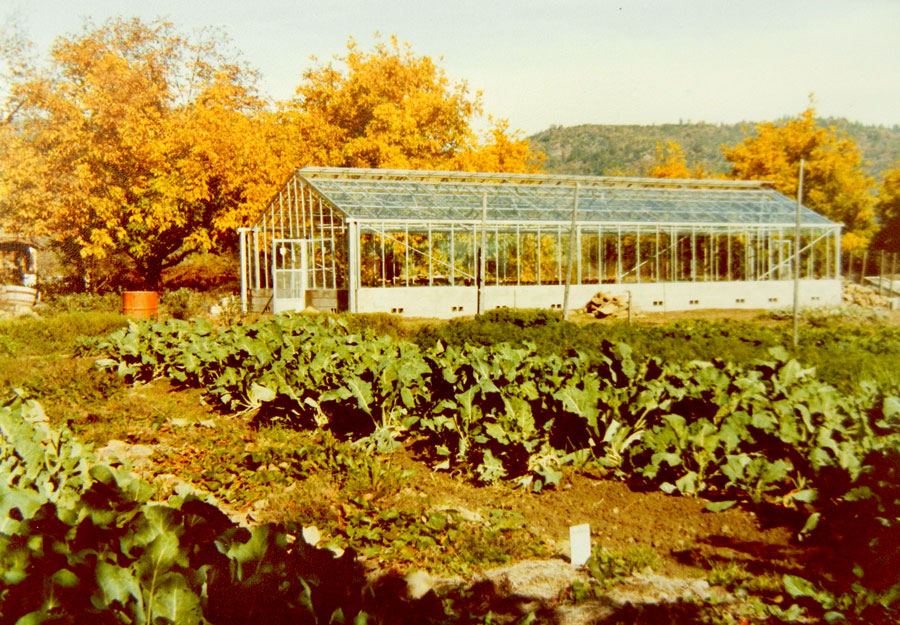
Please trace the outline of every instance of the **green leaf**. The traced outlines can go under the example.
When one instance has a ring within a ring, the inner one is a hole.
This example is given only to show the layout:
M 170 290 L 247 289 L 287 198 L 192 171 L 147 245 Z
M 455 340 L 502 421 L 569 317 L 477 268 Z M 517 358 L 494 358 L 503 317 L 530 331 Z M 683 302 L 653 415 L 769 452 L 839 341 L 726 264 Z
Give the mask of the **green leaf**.
M 15 623 L 15 625 L 38 625 L 44 621 L 53 620 L 54 618 L 42 609 L 43 610 L 34 611 L 19 618 Z
M 682 461 L 680 456 L 678 454 L 665 452 L 661 452 L 654 454 L 651 458 L 651 463 L 657 466 L 664 462 L 668 465 L 672 467 L 679 465 Z
M 675 485 L 680 492 L 687 494 L 695 494 L 697 491 L 697 474 L 692 471 L 687 473 L 676 481 Z
M 150 607 L 155 618 L 163 617 L 173 624 L 182 625 L 198 625 L 202 620 L 202 613 L 200 609 L 200 599 L 190 588 L 183 575 L 171 571 L 158 580 Z
M 276 391 L 254 382 L 251 386 L 250 390 L 248 394 L 248 398 L 252 404 L 257 405 L 264 403 L 273 401 L 277 395 Z
M 360 611 L 354 618 L 353 625 L 368 625 L 369 621 L 369 616 L 365 611 Z
M 785 589 L 793 598 L 802 597 L 815 597 L 817 593 L 815 586 L 809 581 L 803 578 L 797 576 L 784 574 L 782 580 Z
M 488 436 L 501 443 L 509 443 L 509 438 L 506 432 L 502 426 L 495 422 L 490 422 L 485 425 L 485 431 Z
M 373 399 L 371 385 L 357 376 L 352 376 L 345 381 L 346 388 L 351 392 L 352 396 L 356 398 L 359 409 L 367 413 L 371 414 L 371 406 Z
M 811 503 L 818 499 L 818 491 L 815 489 L 806 489 L 804 490 L 798 491 L 791 494 L 792 499 L 806 503 Z
M 130 569 L 120 567 L 104 561 L 99 561 L 94 572 L 101 596 L 95 594 L 94 600 L 103 602 L 98 607 L 107 607 L 114 602 L 118 602 L 123 606 L 127 605 L 130 598 L 134 598 L 140 605 L 143 612 L 141 591 L 137 580 Z
M 734 506 L 737 502 L 733 500 L 726 501 L 712 502 L 706 505 L 705 509 L 711 512 L 720 512 L 728 509 Z
M 160 575 L 168 571 L 177 562 L 184 566 L 188 564 L 185 556 L 180 553 L 178 537 L 174 533 L 168 532 L 157 536 L 137 562 L 135 562 L 135 567 L 144 582 L 159 578 Z
M 67 569 L 60 569 L 54 573 L 51 577 L 53 583 L 58 586 L 69 588 L 77 586 L 79 582 L 79 578 L 71 571 Z
M 249 562 L 262 560 L 268 550 L 270 530 L 268 526 L 263 525 L 252 528 L 250 539 L 245 543 L 237 541 L 231 544 L 223 551 L 227 557 L 236 560 L 238 564 L 245 564 Z
M 882 411 L 885 418 L 890 419 L 900 418 L 900 397 L 894 396 L 889 396 L 884 399 L 882 407 Z
M 403 387 L 400 392 L 402 401 L 404 405 L 408 408 L 414 408 L 414 398 L 412 393 L 408 387 Z
M 549 466 L 544 465 L 537 469 L 536 473 L 542 477 L 545 484 L 556 486 L 560 482 L 563 477 L 563 473 L 556 470 Z
M 814 530 L 818 525 L 821 515 L 819 512 L 815 512 L 808 517 L 803 527 L 800 532 L 800 536 L 805 535 Z

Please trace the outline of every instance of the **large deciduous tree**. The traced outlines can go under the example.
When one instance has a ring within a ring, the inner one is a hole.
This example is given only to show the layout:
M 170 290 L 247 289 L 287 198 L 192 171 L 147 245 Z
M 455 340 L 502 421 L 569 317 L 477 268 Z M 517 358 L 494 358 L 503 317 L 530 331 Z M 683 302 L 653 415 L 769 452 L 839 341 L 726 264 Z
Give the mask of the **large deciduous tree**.
M 100 27 L 86 26 L 81 34 L 56 40 L 47 68 L 19 72 L 7 87 L 7 114 L 0 136 L 0 202 L 8 220 L 29 233 L 50 236 L 88 282 L 112 256 L 126 254 L 144 285 L 157 286 L 162 270 L 194 251 L 209 249 L 249 211 L 259 191 L 283 172 L 265 164 L 269 154 L 261 148 L 263 101 L 254 93 L 255 74 L 219 52 L 223 40 L 215 34 L 191 41 L 165 22 L 144 23 L 138 20 L 113 20 Z
M 371 52 L 363 51 L 351 38 L 346 55 L 307 71 L 294 99 L 286 108 L 284 120 L 294 124 L 307 152 L 300 157 L 303 164 L 353 167 L 476 170 L 515 172 L 538 170 L 542 163 L 541 157 L 532 151 L 527 141 L 510 132 L 506 121 L 495 122 L 484 138 L 479 138 L 472 125 L 482 113 L 481 93 L 470 94 L 465 83 L 452 83 L 430 57 L 413 55 L 409 46 L 392 37 L 389 42 L 379 42 Z
M 815 111 L 811 106 L 797 117 L 779 123 L 765 122 L 756 125 L 756 135 L 748 137 L 734 148 L 724 149 L 725 158 L 732 164 L 731 176 L 738 179 L 771 180 L 780 192 L 796 198 L 798 186 L 800 160 L 805 159 L 804 190 L 803 204 L 827 217 L 845 225 L 843 246 L 849 251 L 867 245 L 875 231 L 873 189 L 875 181 L 864 172 L 862 157 L 854 141 L 834 128 L 821 126 L 815 118 Z

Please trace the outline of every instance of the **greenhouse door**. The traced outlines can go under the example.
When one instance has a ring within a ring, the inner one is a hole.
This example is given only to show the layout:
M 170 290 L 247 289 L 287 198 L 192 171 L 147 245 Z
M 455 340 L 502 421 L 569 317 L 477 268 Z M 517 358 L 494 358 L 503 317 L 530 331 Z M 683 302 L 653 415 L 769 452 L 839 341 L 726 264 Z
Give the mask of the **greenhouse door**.
M 306 293 L 308 289 L 309 269 L 309 241 L 305 239 L 274 239 L 273 244 L 272 263 L 273 281 L 272 312 L 277 313 L 292 310 L 303 310 L 306 306 Z

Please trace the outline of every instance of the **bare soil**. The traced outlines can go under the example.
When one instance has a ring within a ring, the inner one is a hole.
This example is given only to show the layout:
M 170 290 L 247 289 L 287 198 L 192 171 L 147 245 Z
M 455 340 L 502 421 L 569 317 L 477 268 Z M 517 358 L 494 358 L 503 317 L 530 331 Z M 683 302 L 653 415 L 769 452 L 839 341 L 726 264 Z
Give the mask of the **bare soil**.
M 738 506 L 716 513 L 706 511 L 707 500 L 634 489 L 625 483 L 587 472 L 567 474 L 557 488 L 534 493 L 504 485 L 478 485 L 445 472 L 435 471 L 408 449 L 397 450 L 389 457 L 390 464 L 410 472 L 399 492 L 375 502 L 384 507 L 446 508 L 474 512 L 490 509 L 513 510 L 523 515 L 530 530 L 547 544 L 549 553 L 566 557 L 569 526 L 590 523 L 593 542 L 614 553 L 636 547 L 654 550 L 661 559 L 661 575 L 704 578 L 711 566 L 736 562 L 757 574 L 780 574 L 804 567 L 805 552 L 790 540 L 805 518 L 799 511 L 767 515 Z M 149 477 L 174 475 L 203 489 L 207 484 L 200 477 L 212 467 L 233 465 L 261 436 L 249 416 L 221 415 L 204 403 L 199 392 L 178 390 L 162 379 L 124 392 L 102 416 L 89 409 L 76 429 L 99 448 L 116 436 L 133 445 L 148 445 L 157 451 L 140 470 Z M 340 515 L 340 496 L 327 483 L 308 478 L 272 490 L 262 485 L 238 487 L 232 500 L 216 492 L 227 509 L 234 514 L 252 513 L 250 519 L 310 523 L 311 517 Z M 127 423 L 109 424 L 115 412 L 130 414 Z M 190 420 L 195 426 L 173 425 L 173 421 Z M 319 510 L 309 509 L 318 502 Z
M 569 473 L 557 488 L 535 493 L 500 485 L 481 486 L 461 481 L 445 473 L 434 471 L 405 452 L 398 452 L 400 463 L 415 471 L 416 477 L 406 486 L 439 506 L 476 511 L 489 508 L 513 510 L 523 515 L 532 531 L 551 543 L 561 555 L 568 555 L 569 526 L 585 523 L 590 524 L 593 543 L 616 553 L 638 546 L 654 551 L 661 557 L 662 567 L 659 573 L 679 577 L 703 577 L 711 565 L 716 563 L 739 562 L 755 572 L 780 574 L 799 567 L 804 552 L 792 544 L 791 537 L 795 534 L 800 515 L 761 518 L 754 512 L 737 506 L 718 513 L 706 511 L 706 499 L 667 495 L 661 492 L 634 490 L 625 483 L 586 473 Z

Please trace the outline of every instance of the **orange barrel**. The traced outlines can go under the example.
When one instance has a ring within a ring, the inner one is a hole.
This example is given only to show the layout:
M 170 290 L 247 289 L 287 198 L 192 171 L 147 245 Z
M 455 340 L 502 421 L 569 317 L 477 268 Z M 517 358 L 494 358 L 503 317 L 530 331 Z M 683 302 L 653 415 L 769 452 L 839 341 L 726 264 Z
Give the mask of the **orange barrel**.
M 158 311 L 158 307 L 159 297 L 157 291 L 127 291 L 123 293 L 123 315 L 144 319 L 156 318 Z

